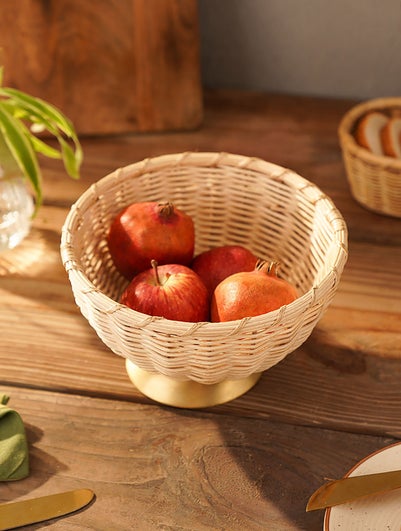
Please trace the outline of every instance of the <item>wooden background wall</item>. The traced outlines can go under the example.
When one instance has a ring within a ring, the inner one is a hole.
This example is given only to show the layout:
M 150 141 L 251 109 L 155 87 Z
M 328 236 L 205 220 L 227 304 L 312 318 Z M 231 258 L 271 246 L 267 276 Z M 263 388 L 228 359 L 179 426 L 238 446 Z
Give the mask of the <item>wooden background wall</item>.
M 198 127 L 202 120 L 202 99 L 197 0 L 97 0 L 93 2 L 73 0 L 0 0 L 0 41 L 5 69 L 4 85 L 18 88 L 55 104 L 72 119 L 80 134 L 100 134 L 139 131 L 189 130 Z

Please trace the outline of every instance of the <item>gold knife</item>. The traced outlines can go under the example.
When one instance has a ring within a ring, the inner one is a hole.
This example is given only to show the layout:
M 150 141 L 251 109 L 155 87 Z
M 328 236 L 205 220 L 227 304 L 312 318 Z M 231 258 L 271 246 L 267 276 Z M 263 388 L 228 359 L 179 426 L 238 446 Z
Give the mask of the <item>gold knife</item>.
M 94 497 L 94 492 L 89 489 L 77 489 L 75 490 L 19 501 L 0 504 L 0 531 L 4 531 L 66 515 L 81 509 L 91 502 Z
M 329 481 L 314 492 L 310 498 L 306 507 L 306 511 L 321 509 L 353 501 L 359 498 L 396 489 L 401 487 L 401 470 L 395 470 L 386 472 L 348 477 L 342 479 Z

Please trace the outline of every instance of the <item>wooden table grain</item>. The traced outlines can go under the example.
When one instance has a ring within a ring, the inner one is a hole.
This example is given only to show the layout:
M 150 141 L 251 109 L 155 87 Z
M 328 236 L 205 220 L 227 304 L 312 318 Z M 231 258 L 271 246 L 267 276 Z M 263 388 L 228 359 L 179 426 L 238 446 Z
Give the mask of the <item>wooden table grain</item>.
M 350 195 L 337 136 L 338 121 L 355 102 L 232 91 L 205 91 L 203 127 L 191 132 L 136 134 L 82 138 L 85 158 L 81 181 L 69 181 L 56 161 L 44 160 L 44 203 L 28 237 L 15 250 L 0 254 L 0 391 L 10 395 L 10 404 L 20 412 L 27 428 L 32 472 L 25 480 L 0 484 L 0 501 L 4 502 L 86 486 L 96 491 L 96 500 L 88 508 L 73 515 L 46 523 L 47 529 L 146 530 L 321 530 L 324 512 L 304 512 L 309 495 L 327 478 L 340 477 L 367 454 L 401 439 L 401 220 L 375 214 L 359 206 Z M 336 297 L 310 337 L 301 347 L 266 373 L 251 391 L 230 403 L 203 410 L 180 410 L 157 404 L 136 391 L 125 371 L 124 362 L 103 344 L 77 308 L 60 257 L 60 231 L 70 206 L 90 184 L 118 167 L 155 155 L 195 150 L 232 152 L 261 158 L 289 168 L 311 180 L 332 198 L 349 225 L 349 258 Z

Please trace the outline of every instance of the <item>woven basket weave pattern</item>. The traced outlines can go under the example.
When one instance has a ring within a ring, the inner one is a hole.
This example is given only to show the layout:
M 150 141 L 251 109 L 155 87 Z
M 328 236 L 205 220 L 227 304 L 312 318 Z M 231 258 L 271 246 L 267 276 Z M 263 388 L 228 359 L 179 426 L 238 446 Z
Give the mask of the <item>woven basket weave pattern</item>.
M 258 159 L 220 153 L 185 153 L 149 159 L 118 170 L 96 183 L 73 205 L 63 227 L 61 253 L 78 306 L 105 344 L 115 353 L 129 359 L 143 369 L 183 380 L 189 379 L 208 384 L 228 379 L 241 378 L 267 369 L 277 363 L 306 340 L 334 295 L 347 257 L 347 232 L 345 222 L 329 198 L 311 183 L 291 171 Z M 280 274 L 298 287 L 301 297 L 288 306 L 261 316 L 225 323 L 185 323 L 147 316 L 117 303 L 126 282 L 115 269 L 108 250 L 106 238 L 111 221 L 122 208 L 132 202 L 170 200 L 194 218 L 196 233 L 196 254 L 217 245 L 242 244 L 262 258 L 277 260 L 281 263 Z
M 385 156 L 377 156 L 357 144 L 354 135 L 355 127 L 360 119 L 369 112 L 374 111 L 382 112 L 388 115 L 401 116 L 401 98 L 378 98 L 360 104 L 352 108 L 343 118 L 339 127 L 339 137 L 343 155 L 344 164 L 352 195 L 363 206 L 377 213 L 388 215 L 395 217 L 401 217 L 401 160 Z

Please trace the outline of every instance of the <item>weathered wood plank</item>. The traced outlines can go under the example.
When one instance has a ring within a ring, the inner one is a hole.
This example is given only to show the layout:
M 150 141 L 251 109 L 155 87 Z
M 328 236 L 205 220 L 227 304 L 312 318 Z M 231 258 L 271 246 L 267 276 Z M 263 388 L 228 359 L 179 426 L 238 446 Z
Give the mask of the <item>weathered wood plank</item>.
M 321 531 L 323 518 L 323 511 L 306 513 L 305 508 L 309 495 L 329 477 L 341 477 L 359 460 L 373 451 L 392 443 L 393 439 L 347 434 L 338 432 L 221 415 L 181 411 L 155 406 L 150 406 L 1 386 L 1 391 L 11 395 L 10 404 L 19 411 L 26 425 L 30 452 L 31 472 L 29 477 L 21 481 L 3 484 L 0 493 L 0 501 L 4 502 L 84 487 L 94 489 L 96 501 L 80 513 L 46 523 L 46 529 L 94 529 L 101 531 L 139 529 L 143 530 L 170 529 L 253 531 L 268 529 L 272 531 L 297 530 Z

